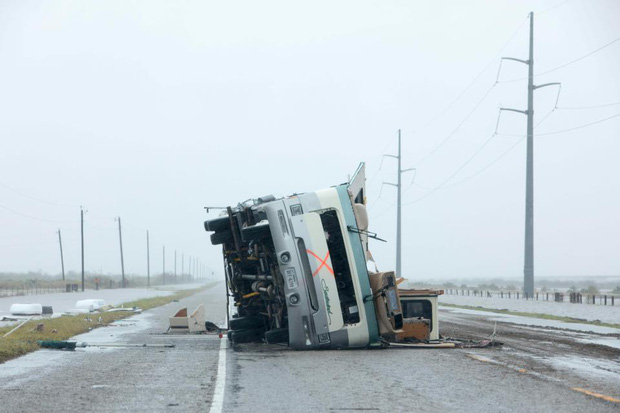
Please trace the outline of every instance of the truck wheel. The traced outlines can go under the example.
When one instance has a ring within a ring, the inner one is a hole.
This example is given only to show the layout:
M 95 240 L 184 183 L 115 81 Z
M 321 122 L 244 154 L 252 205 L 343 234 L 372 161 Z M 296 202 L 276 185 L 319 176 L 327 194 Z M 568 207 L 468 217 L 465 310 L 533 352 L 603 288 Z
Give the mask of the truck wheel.
M 241 229 L 241 234 L 242 240 L 246 242 L 253 241 L 261 240 L 271 236 L 270 230 L 268 224 L 260 224 L 262 225 L 257 225 L 246 227 Z
M 214 219 L 205 221 L 204 223 L 204 227 L 206 231 L 217 231 L 221 230 L 228 229 L 230 225 L 229 217 L 227 216 L 223 216 Z
M 264 335 L 265 341 L 269 344 L 284 343 L 288 343 L 289 339 L 289 332 L 288 328 L 281 328 L 279 329 L 275 329 L 267 331 Z
M 211 234 L 210 238 L 213 245 L 216 245 L 228 243 L 234 241 L 233 236 L 231 231 L 219 231 L 221 232 L 216 232 L 212 234 Z
M 259 328 L 264 328 L 265 323 L 264 322 L 264 317 L 259 315 L 253 315 L 249 316 L 235 318 L 230 320 L 230 325 L 229 326 L 231 330 L 242 330 Z
M 246 330 L 234 330 L 231 335 L 231 339 L 233 343 L 245 343 L 252 342 L 261 341 L 263 337 L 264 329 L 259 327 L 258 329 Z

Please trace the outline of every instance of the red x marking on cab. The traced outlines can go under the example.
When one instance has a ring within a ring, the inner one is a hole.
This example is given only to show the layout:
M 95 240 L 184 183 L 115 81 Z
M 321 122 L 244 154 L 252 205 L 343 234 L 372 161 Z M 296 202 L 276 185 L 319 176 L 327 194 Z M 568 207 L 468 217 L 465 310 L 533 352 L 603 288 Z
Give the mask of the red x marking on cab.
M 334 272 L 332 268 L 327 264 L 327 260 L 329 259 L 329 252 L 328 250 L 327 254 L 324 259 L 322 259 L 317 255 L 315 253 L 308 249 L 307 252 L 308 253 L 312 255 L 321 263 L 314 273 L 313 272 L 313 277 L 316 276 L 324 265 L 332 275 L 334 275 Z

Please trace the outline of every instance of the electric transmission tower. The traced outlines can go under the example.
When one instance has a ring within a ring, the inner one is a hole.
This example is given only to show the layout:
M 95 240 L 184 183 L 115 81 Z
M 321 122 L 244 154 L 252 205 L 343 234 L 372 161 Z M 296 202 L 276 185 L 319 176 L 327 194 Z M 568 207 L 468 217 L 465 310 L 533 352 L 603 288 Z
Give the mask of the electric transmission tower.
M 503 60 L 510 60 L 519 62 L 528 65 L 528 84 L 527 88 L 528 96 L 528 106 L 527 110 L 523 110 L 508 108 L 500 108 L 500 111 L 509 111 L 521 113 L 527 115 L 526 185 L 525 220 L 524 265 L 524 294 L 526 298 L 532 298 L 534 294 L 534 243 L 533 239 L 534 227 L 534 198 L 533 187 L 534 183 L 533 156 L 534 147 L 533 136 L 534 105 L 533 92 L 537 89 L 548 86 L 561 85 L 557 82 L 538 85 L 534 85 L 533 80 L 534 75 L 533 70 L 534 66 L 533 51 L 534 14 L 531 11 L 529 15 L 530 23 L 529 52 L 529 56 L 528 60 L 524 60 L 510 57 L 502 57 Z
M 401 177 L 402 173 L 415 170 L 415 168 L 401 169 L 401 131 L 399 128 L 398 133 L 398 155 L 385 154 L 384 157 L 389 157 L 397 159 L 397 184 L 387 182 L 383 182 L 383 185 L 389 185 L 397 188 L 397 211 L 396 234 L 396 270 L 395 272 L 397 277 L 402 277 L 401 266 L 401 210 L 402 188 L 402 181 Z

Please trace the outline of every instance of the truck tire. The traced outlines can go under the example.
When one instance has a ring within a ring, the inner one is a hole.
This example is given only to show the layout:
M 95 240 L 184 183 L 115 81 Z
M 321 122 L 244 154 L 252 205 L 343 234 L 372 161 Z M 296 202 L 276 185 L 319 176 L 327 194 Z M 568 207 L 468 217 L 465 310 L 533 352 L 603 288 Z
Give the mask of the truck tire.
M 210 237 L 212 245 L 216 245 L 228 243 L 233 241 L 234 240 L 233 235 L 231 231 L 221 231 L 217 232 L 214 232 Z
M 204 227 L 206 231 L 217 231 L 221 230 L 228 229 L 230 225 L 230 221 L 228 216 L 223 216 L 214 219 L 205 221 L 204 223 Z
M 244 330 L 251 329 L 260 328 L 264 329 L 265 322 L 265 318 L 260 315 L 253 315 L 249 316 L 234 318 L 229 321 L 229 326 L 230 330 Z
M 289 332 L 288 328 L 281 328 L 279 329 L 275 329 L 267 331 L 264 335 L 265 341 L 269 344 L 284 343 L 288 343 L 289 339 Z
M 262 225 L 257 225 L 241 228 L 241 237 L 244 242 L 255 241 L 261 240 L 270 237 L 271 233 L 268 224 L 260 224 Z
M 257 329 L 245 330 L 234 330 L 231 335 L 231 341 L 234 343 L 244 343 L 262 341 L 264 330 L 262 327 Z

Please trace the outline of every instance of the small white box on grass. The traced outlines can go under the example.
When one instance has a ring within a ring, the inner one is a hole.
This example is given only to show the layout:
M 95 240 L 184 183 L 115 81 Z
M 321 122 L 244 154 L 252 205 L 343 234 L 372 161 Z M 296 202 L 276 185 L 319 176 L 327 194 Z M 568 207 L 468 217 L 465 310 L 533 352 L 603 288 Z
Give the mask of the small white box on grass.
M 76 302 L 75 308 L 81 310 L 86 310 L 90 312 L 93 311 L 98 310 L 102 307 L 105 306 L 105 300 L 101 299 L 86 299 L 84 300 L 80 300 Z

